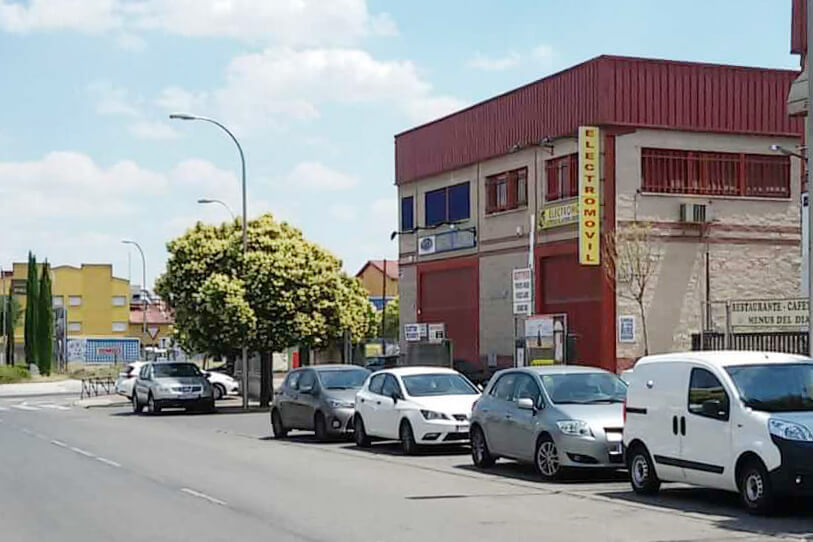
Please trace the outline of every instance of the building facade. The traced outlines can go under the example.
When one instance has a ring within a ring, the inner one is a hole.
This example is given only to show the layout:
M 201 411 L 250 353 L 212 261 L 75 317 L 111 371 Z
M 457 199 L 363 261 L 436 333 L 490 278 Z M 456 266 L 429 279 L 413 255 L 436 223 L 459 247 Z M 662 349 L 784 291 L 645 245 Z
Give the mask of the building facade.
M 516 340 L 524 335 L 524 316 L 514 316 L 511 271 L 533 265 L 533 313 L 566 315 L 568 356 L 574 362 L 619 370 L 644 353 L 638 306 L 621 296 L 623 288 L 609 280 L 603 266 L 579 263 L 579 126 L 597 128 L 600 232 L 603 237 L 641 223 L 651 229 L 658 262 L 645 301 L 651 353 L 690 348 L 692 335 L 723 325 L 715 308 L 728 299 L 798 297 L 800 283 L 800 162 L 770 149 L 773 144 L 793 150 L 800 142 L 802 123 L 786 116 L 785 97 L 798 72 L 632 58 L 602 56 L 396 136 L 396 181 L 400 202 L 399 281 L 401 323 L 444 323 L 457 360 L 494 368 L 514 364 Z M 624 321 L 624 334 L 619 338 L 618 323 Z
M 398 296 L 398 261 L 394 260 L 368 260 L 355 276 L 360 280 L 365 289 L 368 293 L 370 302 L 379 310 L 383 309 L 384 304 L 394 299 Z

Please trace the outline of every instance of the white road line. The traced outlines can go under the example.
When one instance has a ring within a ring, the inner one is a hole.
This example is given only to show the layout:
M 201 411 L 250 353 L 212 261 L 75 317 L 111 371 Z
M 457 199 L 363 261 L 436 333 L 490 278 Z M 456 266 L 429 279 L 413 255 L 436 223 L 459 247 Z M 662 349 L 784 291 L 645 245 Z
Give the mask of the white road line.
M 21 431 L 25 434 L 32 436 L 35 434 L 30 430 L 26 428 L 22 428 Z
M 0 407 L 0 411 L 8 411 L 9 409 L 5 407 Z
M 101 457 L 96 457 L 97 460 L 103 463 L 116 468 L 121 468 L 120 464 L 114 461 Z
M 30 406 L 25 403 L 24 403 L 16 405 L 12 405 L 12 408 L 28 411 L 38 411 L 39 409 L 35 407 Z
M 182 488 L 180 491 L 189 495 L 206 500 L 214 504 L 226 507 L 227 503 L 223 501 L 210 496 L 200 492 L 187 488 Z
M 70 450 L 81 455 L 85 456 L 86 457 L 93 458 L 97 457 L 95 455 L 79 448 L 74 447 L 70 447 Z
M 56 440 L 51 440 L 50 443 L 57 446 L 65 448 L 67 448 L 67 445 L 64 443 L 60 441 Z
M 43 408 L 47 408 L 52 409 L 65 411 L 63 410 L 70 410 L 70 407 L 62 406 L 63 405 L 49 404 L 41 404 L 43 405 L 38 405 Z

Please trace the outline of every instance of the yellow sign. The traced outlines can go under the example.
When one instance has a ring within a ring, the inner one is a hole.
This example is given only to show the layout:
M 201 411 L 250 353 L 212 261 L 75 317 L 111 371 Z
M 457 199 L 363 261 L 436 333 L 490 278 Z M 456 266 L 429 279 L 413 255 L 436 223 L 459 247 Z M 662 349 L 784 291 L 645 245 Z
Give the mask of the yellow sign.
M 547 229 L 575 223 L 579 221 L 578 201 L 571 201 L 562 203 L 547 205 L 542 211 L 540 217 L 540 229 Z
M 599 169 L 599 128 L 582 125 L 579 129 L 579 203 L 579 260 L 581 265 L 599 265 L 600 261 L 600 192 Z
M 530 365 L 533 366 L 550 366 L 555 364 L 555 361 L 551 359 L 535 359 L 531 361 Z

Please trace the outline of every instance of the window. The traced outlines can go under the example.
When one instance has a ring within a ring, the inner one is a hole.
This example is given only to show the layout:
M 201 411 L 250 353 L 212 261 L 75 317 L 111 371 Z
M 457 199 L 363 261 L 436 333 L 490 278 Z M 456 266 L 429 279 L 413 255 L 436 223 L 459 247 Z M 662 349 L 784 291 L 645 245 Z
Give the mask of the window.
M 395 394 L 401 395 L 400 387 L 395 377 L 388 373 L 385 377 L 383 385 L 381 394 L 387 397 L 391 397 Z
M 148 365 L 144 365 L 140 370 L 139 374 L 139 378 L 143 379 L 147 379 L 150 368 L 150 366 Z
M 463 375 L 455 373 L 438 373 L 434 374 L 425 374 L 406 376 L 401 378 L 408 394 L 413 397 L 439 396 L 442 395 L 468 395 L 479 394 L 479 392 Z
M 522 168 L 490 176 L 486 178 L 486 192 L 487 196 L 486 205 L 486 213 L 489 214 L 519 208 L 527 205 L 527 168 Z
M 729 398 L 723 386 L 716 376 L 706 369 L 692 368 L 688 401 L 688 409 L 691 414 L 722 420 L 729 420 Z
M 113 296 L 112 299 L 112 305 L 116 307 L 122 307 L 126 305 L 126 296 Z
M 312 370 L 307 370 L 303 372 L 302 376 L 299 381 L 298 390 L 315 389 L 316 377 Z
M 337 390 L 360 389 L 369 374 L 368 370 L 360 369 L 334 370 L 326 370 L 318 372 L 318 377 L 322 386 L 327 390 L 333 389 Z
M 60 308 L 64 306 L 64 301 L 62 296 L 53 296 L 52 301 L 52 306 L 55 308 Z
M 470 207 L 469 182 L 463 183 L 425 193 L 425 225 L 432 226 L 448 222 L 454 222 L 470 218 Z
M 69 296 L 69 306 L 75 307 L 81 305 L 82 300 L 81 296 Z
M 291 390 L 297 390 L 299 380 L 302 375 L 302 372 L 294 372 L 288 375 L 286 382 L 286 386 Z
M 75 333 L 81 332 L 81 322 L 69 322 L 67 327 L 67 331 Z
M 790 194 L 790 160 L 788 156 L 759 155 L 755 154 L 710 152 L 643 148 L 642 153 L 642 189 L 648 192 L 685 194 L 787 198 Z
M 564 156 L 546 161 L 546 201 L 552 201 L 576 197 L 578 196 L 578 157 L 576 153 Z
M 191 363 L 158 363 L 153 366 L 153 376 L 156 378 L 180 378 L 201 376 L 201 373 L 197 366 Z
M 542 376 L 542 381 L 549 397 L 552 402 L 558 404 L 590 404 L 613 403 L 623 403 L 626 397 L 627 387 L 625 383 L 615 375 L 608 373 L 597 372 L 593 373 L 548 374 Z
M 409 231 L 414 229 L 414 198 L 410 196 L 401 199 L 401 231 Z
M 535 381 L 534 378 L 526 374 L 518 374 L 515 396 L 515 400 L 526 398 L 532 399 L 534 406 L 540 406 L 542 402 L 541 392 L 538 385 Z
M 369 385 L 369 392 L 376 394 L 381 394 L 384 382 L 385 374 L 380 374 L 373 377 L 372 378 Z
M 112 331 L 115 332 L 126 332 L 128 327 L 128 326 L 127 322 L 113 322 L 112 325 Z
M 497 382 L 491 391 L 490 394 L 496 398 L 508 401 L 511 401 L 513 396 L 514 387 L 517 377 L 517 373 L 513 373 L 502 376 Z

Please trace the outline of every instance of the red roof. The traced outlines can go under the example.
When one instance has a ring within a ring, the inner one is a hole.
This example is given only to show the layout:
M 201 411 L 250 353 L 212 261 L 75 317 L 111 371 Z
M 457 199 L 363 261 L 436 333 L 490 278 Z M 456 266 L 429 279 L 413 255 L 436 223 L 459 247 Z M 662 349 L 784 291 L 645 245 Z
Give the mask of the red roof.
M 780 136 L 801 136 L 803 120 L 787 117 L 786 101 L 790 85 L 799 73 L 795 71 L 611 56 L 601 56 L 395 136 L 395 175 L 397 184 L 402 184 L 507 154 L 512 147 L 536 144 L 545 137 L 574 136 L 579 125 L 589 125 Z
M 398 260 L 386 260 L 386 273 L 389 278 L 393 280 L 398 280 L 399 277 L 398 272 Z M 384 273 L 384 260 L 368 260 L 356 275 L 356 277 L 360 276 L 367 268 L 367 267 L 371 265 L 381 272 Z
M 159 325 L 162 324 L 174 324 L 174 317 L 171 312 L 160 307 L 156 306 L 149 306 L 147 310 L 147 324 Z M 143 312 L 140 306 L 133 305 L 130 311 L 129 320 L 130 324 L 143 324 Z

